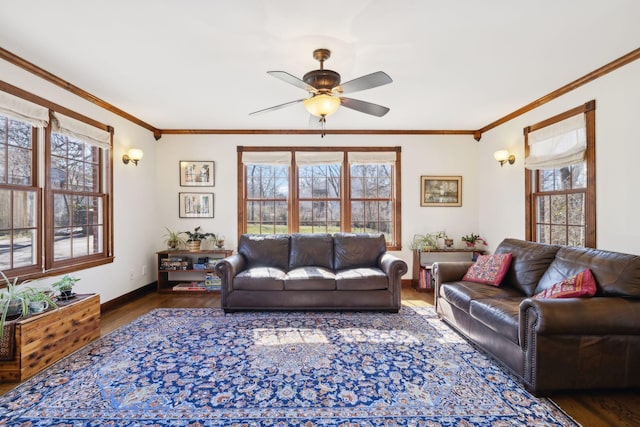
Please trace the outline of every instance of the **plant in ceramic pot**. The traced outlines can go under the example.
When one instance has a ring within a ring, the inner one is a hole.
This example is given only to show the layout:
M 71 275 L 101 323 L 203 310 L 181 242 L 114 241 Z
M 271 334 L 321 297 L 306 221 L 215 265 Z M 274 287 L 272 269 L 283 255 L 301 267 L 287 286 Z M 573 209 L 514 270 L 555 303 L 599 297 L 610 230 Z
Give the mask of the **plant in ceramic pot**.
M 49 290 L 42 289 L 28 288 L 25 292 L 25 297 L 28 303 L 29 310 L 30 314 L 35 314 L 40 313 L 48 309 L 50 307 L 59 308 L 53 299 L 53 292 Z
M 188 236 L 186 243 L 188 247 L 189 251 L 199 251 L 202 240 L 208 239 L 209 238 L 216 239 L 216 235 L 213 233 L 206 233 L 202 231 L 200 225 L 193 230 L 194 231 L 190 231 L 182 232 Z
M 73 286 L 81 279 L 66 275 L 60 279 L 52 284 L 51 288 L 59 292 L 59 298 L 64 300 L 73 298 L 76 295 L 72 292 Z
M 25 281 L 20 284 L 17 283 L 18 277 L 14 278 L 12 282 L 4 273 L 5 272 L 0 271 L 5 287 L 0 293 L 0 337 L 2 337 L 4 330 L 4 326 L 7 318 L 21 315 L 23 316 L 27 316 L 29 312 L 28 305 L 28 301 L 25 297 L 26 289 L 19 286 L 29 281 Z
M 472 233 L 461 237 L 463 238 L 460 239 L 470 248 L 476 247 L 478 245 L 486 245 L 486 241 L 479 235 Z
M 181 236 L 185 233 L 181 232 L 177 232 L 173 231 L 166 227 L 167 233 L 163 236 L 166 238 L 164 242 L 169 248 L 173 249 L 177 249 L 182 246 L 186 245 L 186 240 Z

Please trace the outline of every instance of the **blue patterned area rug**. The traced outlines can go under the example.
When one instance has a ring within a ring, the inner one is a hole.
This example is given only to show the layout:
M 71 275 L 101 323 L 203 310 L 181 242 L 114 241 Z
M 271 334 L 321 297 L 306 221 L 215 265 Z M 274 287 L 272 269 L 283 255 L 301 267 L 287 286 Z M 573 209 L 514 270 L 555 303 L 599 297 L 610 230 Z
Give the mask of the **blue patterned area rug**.
M 403 307 L 399 313 L 247 313 L 225 314 L 219 309 L 158 309 L 103 337 L 57 363 L 0 398 L 0 425 L 26 426 L 339 426 L 576 426 L 574 422 L 548 400 L 533 397 L 492 361 L 477 351 L 439 320 L 431 307 L 413 308 Z

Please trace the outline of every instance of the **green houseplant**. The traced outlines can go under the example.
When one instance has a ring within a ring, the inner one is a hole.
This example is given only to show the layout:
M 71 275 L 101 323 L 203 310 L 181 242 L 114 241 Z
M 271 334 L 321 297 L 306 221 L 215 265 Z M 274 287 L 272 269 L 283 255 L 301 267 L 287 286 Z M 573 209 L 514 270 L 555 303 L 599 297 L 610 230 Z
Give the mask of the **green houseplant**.
M 52 284 L 51 288 L 58 291 L 60 299 L 71 299 L 74 295 L 72 291 L 73 285 L 81 279 L 67 275 L 65 275 L 60 279 Z
M 169 248 L 173 249 L 177 249 L 182 246 L 186 245 L 186 240 L 182 236 L 185 232 L 177 232 L 173 231 L 166 227 L 167 233 L 163 236 L 166 238 L 164 242 Z
M 213 233 L 206 233 L 202 231 L 200 225 L 192 231 L 188 231 L 182 232 L 188 236 L 186 243 L 188 247 L 189 251 L 199 251 L 200 249 L 201 241 L 209 238 L 216 239 L 216 235 Z
M 474 247 L 479 244 L 486 245 L 486 241 L 479 235 L 472 233 L 467 235 L 462 236 L 461 240 L 469 247 Z
M 443 231 L 434 232 L 425 234 L 418 234 L 414 235 L 412 240 L 409 245 L 412 250 L 425 251 L 429 251 L 438 247 L 438 239 L 447 239 L 447 234 Z
M 1 275 L 6 287 L 0 292 L 0 336 L 1 338 L 4 332 L 4 327 L 7 317 L 11 317 L 19 315 L 26 316 L 28 315 L 28 300 L 25 298 L 26 294 L 26 288 L 21 288 L 17 282 L 18 278 L 14 278 L 12 282 L 4 273 L 5 272 L 0 271 Z M 22 283 L 28 283 L 26 281 Z

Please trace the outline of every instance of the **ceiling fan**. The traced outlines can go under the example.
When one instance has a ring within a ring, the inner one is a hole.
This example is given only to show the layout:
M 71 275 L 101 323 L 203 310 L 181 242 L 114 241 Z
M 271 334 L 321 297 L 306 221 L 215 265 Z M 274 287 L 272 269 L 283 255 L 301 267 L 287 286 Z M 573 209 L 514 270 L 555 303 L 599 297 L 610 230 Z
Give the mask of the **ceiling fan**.
M 313 53 L 313 58 L 320 62 L 320 68 L 307 73 L 300 79 L 284 71 L 268 71 L 267 73 L 279 79 L 309 92 L 310 97 L 292 101 L 250 113 L 252 115 L 276 110 L 302 102 L 306 110 L 314 116 L 318 117 L 322 127 L 322 136 L 324 136 L 326 117 L 334 113 L 340 105 L 364 113 L 380 117 L 384 116 L 390 109 L 377 104 L 341 96 L 344 93 L 351 93 L 373 88 L 391 83 L 392 79 L 385 73 L 381 71 L 376 72 L 354 79 L 342 84 L 340 74 L 332 70 L 324 69 L 324 63 L 330 56 L 331 52 L 327 49 L 316 49 Z

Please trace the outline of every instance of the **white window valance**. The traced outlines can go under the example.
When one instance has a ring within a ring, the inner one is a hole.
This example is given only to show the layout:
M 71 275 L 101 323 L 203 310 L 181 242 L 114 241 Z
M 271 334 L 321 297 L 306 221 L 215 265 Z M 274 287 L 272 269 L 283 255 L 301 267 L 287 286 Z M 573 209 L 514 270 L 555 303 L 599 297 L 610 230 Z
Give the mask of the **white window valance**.
M 291 162 L 291 152 L 259 151 L 243 151 L 242 154 L 242 160 L 243 164 L 257 164 L 280 165 L 284 164 L 289 165 Z
M 529 155 L 525 160 L 525 167 L 530 170 L 547 169 L 556 169 L 580 163 L 584 161 L 586 149 L 586 127 L 584 114 L 580 114 L 529 133 L 528 134 Z
M 52 128 L 54 132 L 80 140 L 90 145 L 105 149 L 111 149 L 111 133 L 81 121 L 69 117 L 56 112 L 54 112 L 54 119 L 52 123 Z
M 371 164 L 392 163 L 396 162 L 396 151 L 378 151 L 374 152 L 348 152 L 349 164 Z
M 10 94 L 6 92 L 0 91 L 0 114 L 4 115 L 13 119 L 28 123 L 35 127 L 45 127 L 48 125 L 49 117 L 49 110 L 44 107 Z
M 301 151 L 296 153 L 296 165 L 308 165 L 331 164 L 341 164 L 343 160 L 344 154 L 343 152 L 332 151 L 322 152 L 311 152 Z

